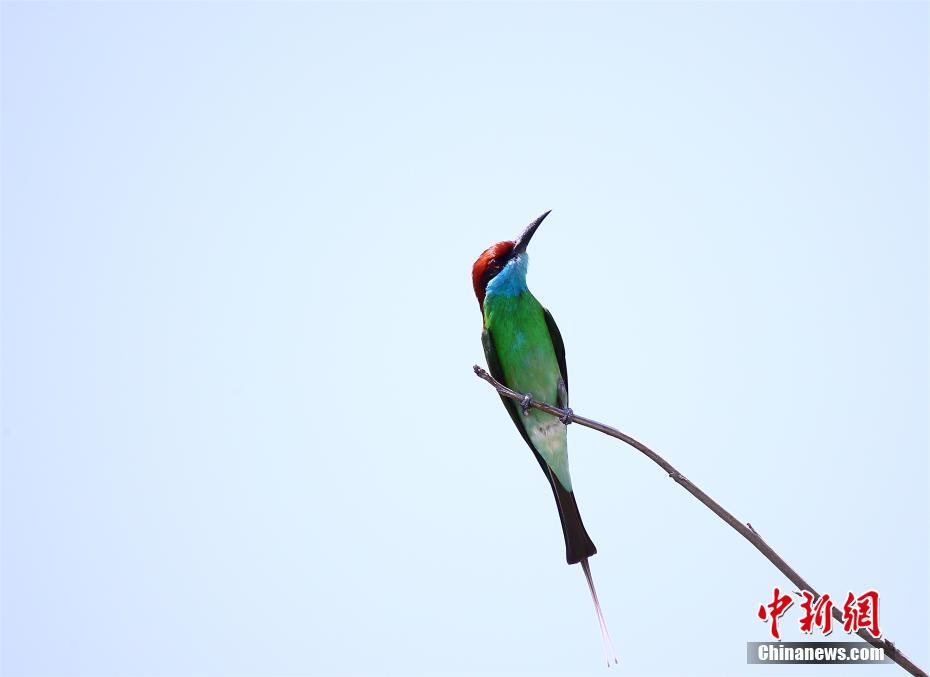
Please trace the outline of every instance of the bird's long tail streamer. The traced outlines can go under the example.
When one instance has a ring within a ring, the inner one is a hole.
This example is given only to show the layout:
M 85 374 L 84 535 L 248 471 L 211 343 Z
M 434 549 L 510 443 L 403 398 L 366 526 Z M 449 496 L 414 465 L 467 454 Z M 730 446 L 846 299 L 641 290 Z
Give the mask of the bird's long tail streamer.
M 587 557 L 580 561 L 589 588 L 596 611 L 599 624 L 604 651 L 608 666 L 619 663 L 606 625 L 594 585 Z

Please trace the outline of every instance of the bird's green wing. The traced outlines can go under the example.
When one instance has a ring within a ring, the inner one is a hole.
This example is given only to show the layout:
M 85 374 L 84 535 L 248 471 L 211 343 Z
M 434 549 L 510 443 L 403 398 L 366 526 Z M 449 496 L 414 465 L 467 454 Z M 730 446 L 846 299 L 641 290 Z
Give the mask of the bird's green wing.
M 521 413 L 519 407 L 515 401 L 500 394 L 501 399 L 516 427 L 525 441 L 532 451 L 545 475 L 549 478 L 549 468 L 545 461 L 537 451 L 530 439 L 521 420 Z M 500 364 L 496 348 L 490 331 L 486 329 L 482 333 L 482 342 L 489 371 L 492 377 L 499 382 L 506 385 L 502 368 Z
M 524 440 L 532 451 L 549 483 L 558 507 L 566 549 L 566 560 L 570 565 L 579 562 L 595 554 L 597 550 L 584 528 L 574 495 L 565 489 L 533 445 L 523 425 L 518 404 L 512 399 L 500 396 L 504 405 Z M 492 334 L 486 329 L 482 334 L 482 341 L 490 374 L 499 382 L 506 385 Z M 557 328 L 549 313 L 545 312 L 546 320 L 555 348 L 564 384 L 567 374 L 565 368 L 564 346 Z M 567 400 L 567 386 L 565 396 Z
M 560 403 L 562 407 L 568 407 L 568 382 L 566 360 L 564 343 L 561 334 L 555 321 L 551 314 L 547 309 L 543 308 L 544 318 L 549 331 L 559 367 L 562 380 L 564 384 L 565 394 L 562 402 Z

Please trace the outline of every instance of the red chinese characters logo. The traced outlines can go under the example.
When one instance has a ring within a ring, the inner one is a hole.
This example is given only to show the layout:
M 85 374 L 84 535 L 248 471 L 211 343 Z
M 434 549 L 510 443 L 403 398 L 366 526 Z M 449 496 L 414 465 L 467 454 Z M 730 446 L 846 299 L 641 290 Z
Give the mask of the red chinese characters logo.
M 849 592 L 843 608 L 844 632 L 851 633 L 863 629 L 867 630 L 873 637 L 878 638 L 881 634 L 879 627 L 878 614 L 879 593 L 874 590 L 870 590 L 855 598 L 853 593 Z
M 775 587 L 773 593 L 773 602 L 767 605 L 760 605 L 758 612 L 758 617 L 764 621 L 768 618 L 771 622 L 771 633 L 774 638 L 780 639 L 780 635 L 778 629 L 778 620 L 793 603 L 793 601 L 789 595 L 781 595 L 778 587 Z
M 800 606 L 804 610 L 805 614 L 800 621 L 800 628 L 802 632 L 810 634 L 813 627 L 819 627 L 824 636 L 829 635 L 832 631 L 832 613 L 833 603 L 828 593 L 815 600 L 815 596 L 807 590 L 801 592 L 804 599 Z
M 864 629 L 876 638 L 881 636 L 879 625 L 879 592 L 870 590 L 857 597 L 850 591 L 838 617 L 846 633 L 853 633 Z M 802 598 L 800 609 L 804 612 L 799 622 L 801 632 L 810 634 L 818 627 L 822 635 L 826 636 L 832 633 L 833 627 L 834 603 L 829 594 L 818 596 L 806 590 L 795 594 Z M 760 620 L 770 623 L 770 634 L 775 639 L 781 639 L 777 622 L 794 603 L 790 595 L 782 593 L 779 587 L 774 587 L 771 603 L 760 605 L 757 614 Z

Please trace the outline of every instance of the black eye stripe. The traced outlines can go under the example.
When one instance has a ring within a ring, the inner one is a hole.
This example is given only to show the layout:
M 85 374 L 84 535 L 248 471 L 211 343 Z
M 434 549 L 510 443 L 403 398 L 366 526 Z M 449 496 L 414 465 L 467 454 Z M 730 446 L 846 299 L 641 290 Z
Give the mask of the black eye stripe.
M 496 258 L 489 261 L 482 277 L 482 287 L 486 287 L 489 282 L 502 270 L 502 265 Z

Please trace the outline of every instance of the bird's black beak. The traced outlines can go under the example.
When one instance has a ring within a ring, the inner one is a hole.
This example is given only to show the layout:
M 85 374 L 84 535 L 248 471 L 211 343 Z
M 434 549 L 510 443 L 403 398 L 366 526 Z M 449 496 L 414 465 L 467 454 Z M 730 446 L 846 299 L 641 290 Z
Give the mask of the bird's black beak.
M 527 226 L 514 242 L 513 254 L 516 255 L 525 252 L 530 241 L 539 226 L 552 210 L 548 210 Z

